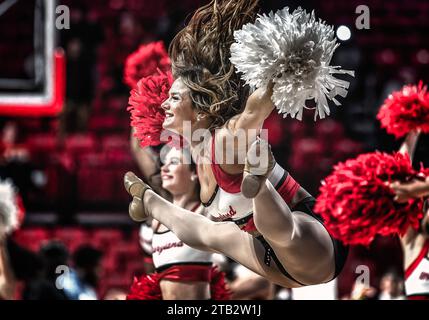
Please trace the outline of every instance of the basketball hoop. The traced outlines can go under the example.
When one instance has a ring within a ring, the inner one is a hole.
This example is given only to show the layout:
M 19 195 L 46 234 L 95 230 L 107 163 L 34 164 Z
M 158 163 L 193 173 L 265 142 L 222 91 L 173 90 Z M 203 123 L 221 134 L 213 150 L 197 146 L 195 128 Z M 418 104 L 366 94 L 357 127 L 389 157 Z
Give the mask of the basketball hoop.
M 26 38 L 20 40 L 26 42 L 29 48 L 33 47 L 33 56 L 34 70 L 31 78 L 28 79 L 7 75 L 2 78 L 0 73 L 0 82 L 2 90 L 0 90 L 0 116 L 29 116 L 33 117 L 48 116 L 57 116 L 62 110 L 65 98 L 65 81 L 66 77 L 65 55 L 63 50 L 55 47 L 55 39 L 56 35 L 55 22 L 55 0 L 36 0 L 32 3 L 34 12 L 33 16 L 34 22 L 33 26 L 24 20 L 24 25 L 19 27 L 32 30 L 33 43 L 31 43 L 31 34 Z M 10 1 L 8 6 L 4 6 L 0 16 L 4 24 L 18 16 L 23 15 L 28 9 L 28 5 L 27 1 Z M 15 49 L 14 44 L 17 41 L 12 37 L 12 41 L 6 44 L 6 48 L 12 56 L 16 49 L 19 53 L 19 48 Z M 8 63 L 7 59 L 4 63 Z

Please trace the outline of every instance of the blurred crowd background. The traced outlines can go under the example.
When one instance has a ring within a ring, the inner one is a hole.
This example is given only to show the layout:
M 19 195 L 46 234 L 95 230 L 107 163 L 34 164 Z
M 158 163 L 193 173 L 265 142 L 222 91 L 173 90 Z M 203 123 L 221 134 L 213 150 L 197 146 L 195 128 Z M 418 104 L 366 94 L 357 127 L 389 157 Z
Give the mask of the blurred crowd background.
M 70 8 L 71 28 L 58 32 L 58 44 L 65 50 L 67 67 L 66 103 L 60 117 L 0 117 L 0 177 L 12 179 L 22 198 L 26 213 L 23 227 L 12 236 L 16 242 L 34 255 L 23 270 L 21 298 L 30 299 L 50 294 L 58 298 L 55 288 L 55 265 L 70 265 L 94 290 L 87 294 L 100 300 L 121 297 L 129 287 L 133 276 L 144 273 L 143 252 L 139 243 L 139 227 L 128 218 L 127 208 L 129 199 L 122 185 L 123 174 L 130 169 L 139 172 L 129 150 L 130 120 L 126 110 L 129 93 L 122 76 L 125 58 L 144 43 L 163 39 L 166 45 L 183 26 L 185 18 L 205 1 L 189 0 L 174 1 L 167 0 L 66 0 L 57 2 Z M 389 93 L 409 83 L 429 82 L 429 49 L 426 42 L 429 29 L 429 1 L 390 1 L 310 1 L 260 0 L 263 12 L 288 6 L 294 9 L 298 6 L 315 11 L 316 15 L 336 27 L 346 25 L 352 33 L 350 39 L 342 41 L 331 63 L 356 72 L 342 107 L 332 107 L 332 116 L 315 124 L 310 110 L 302 122 L 272 115 L 266 123 L 276 159 L 307 189 L 316 196 L 321 180 L 331 171 L 334 164 L 363 152 L 376 150 L 393 151 L 401 144 L 380 129 L 375 116 L 380 106 Z M 348 262 L 337 282 L 334 297 L 340 299 L 378 299 L 403 297 L 403 274 L 401 250 L 397 238 L 381 238 L 368 248 L 352 247 Z M 32 38 L 31 18 L 28 23 L 12 9 L 0 17 L 0 60 L 2 76 L 20 71 L 19 63 L 31 54 L 32 42 L 19 40 Z M 357 6 L 363 4 L 370 8 L 370 29 L 358 30 L 355 25 Z M 371 288 L 360 288 L 355 282 L 358 265 L 369 266 Z M 429 159 L 428 144 L 424 136 L 418 147 L 415 164 Z M 276 289 L 271 299 L 295 299 L 292 291 Z M 230 261 L 223 266 L 230 280 L 234 278 L 233 265 Z M 43 272 L 29 266 L 38 265 L 45 260 Z

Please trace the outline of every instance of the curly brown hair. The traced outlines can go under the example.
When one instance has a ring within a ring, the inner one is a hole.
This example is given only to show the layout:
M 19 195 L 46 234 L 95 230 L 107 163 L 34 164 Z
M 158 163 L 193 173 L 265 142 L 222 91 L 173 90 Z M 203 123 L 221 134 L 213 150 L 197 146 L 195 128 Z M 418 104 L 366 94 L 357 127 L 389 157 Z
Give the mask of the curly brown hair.
M 249 93 L 248 88 L 235 71 L 230 59 L 230 48 L 234 40 L 233 34 L 235 30 L 241 29 L 244 24 L 255 21 L 256 15 L 256 9 L 259 0 L 212 0 L 210 3 L 198 9 L 185 28 L 180 31 L 173 40 L 169 48 L 169 53 L 172 63 L 172 69 L 175 78 L 181 78 L 189 89 L 194 108 L 198 111 L 209 116 L 212 121 L 210 129 L 220 127 L 229 119 L 242 112 Z

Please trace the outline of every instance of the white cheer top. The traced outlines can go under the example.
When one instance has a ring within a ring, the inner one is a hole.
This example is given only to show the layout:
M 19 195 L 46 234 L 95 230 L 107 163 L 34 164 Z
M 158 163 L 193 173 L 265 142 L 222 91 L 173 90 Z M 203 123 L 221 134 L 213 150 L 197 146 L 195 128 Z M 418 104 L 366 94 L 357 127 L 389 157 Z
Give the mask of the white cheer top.
M 195 264 L 210 265 L 212 264 L 212 253 L 195 249 L 183 243 L 172 231 L 168 230 L 161 232 L 154 230 L 152 238 L 152 256 L 154 265 L 156 269 L 164 269 L 170 266 L 175 265 Z M 197 208 L 201 208 L 200 204 Z

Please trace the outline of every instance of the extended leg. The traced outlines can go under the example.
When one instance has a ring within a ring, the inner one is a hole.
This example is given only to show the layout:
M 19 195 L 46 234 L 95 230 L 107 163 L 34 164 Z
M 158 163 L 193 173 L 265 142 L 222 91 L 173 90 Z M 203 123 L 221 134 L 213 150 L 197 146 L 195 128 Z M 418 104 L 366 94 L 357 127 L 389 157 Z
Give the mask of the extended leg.
M 333 277 L 335 270 L 335 261 L 333 243 L 328 233 L 322 224 L 314 218 L 305 213 L 297 211 L 292 212 L 287 204 L 270 183 L 266 183 L 261 189 L 257 196 L 253 200 L 255 225 L 258 230 L 272 247 L 283 266 L 294 278 L 302 283 L 309 284 L 315 284 L 327 281 Z
M 178 238 L 190 246 L 200 250 L 210 251 L 224 254 L 258 274 L 266 278 L 271 281 L 287 287 L 292 287 L 299 286 L 282 275 L 275 264 L 268 266 L 264 264 L 265 249 L 260 242 L 249 234 L 242 231 L 234 222 L 214 222 L 201 215 L 176 206 L 163 199 L 151 191 L 147 191 L 144 197 L 144 201 L 148 214 L 159 221 L 176 234 Z
M 137 203 L 134 209 L 145 210 L 146 216 L 150 216 L 160 222 L 176 234 L 183 242 L 196 249 L 221 253 L 227 256 L 255 272 L 271 281 L 287 287 L 293 287 L 298 285 L 284 277 L 274 264 L 270 266 L 264 265 L 265 250 L 261 243 L 249 234 L 242 231 L 234 222 L 214 222 L 201 215 L 176 206 L 162 198 L 152 191 L 147 189 L 143 196 L 143 201 L 134 196 L 133 203 Z M 145 204 L 139 206 L 139 202 Z
M 285 269 L 297 280 L 306 284 L 316 284 L 331 279 L 335 271 L 335 263 L 333 242 L 323 225 L 313 217 L 303 212 L 293 212 L 289 205 L 298 203 L 301 195 L 310 196 L 278 165 L 266 167 L 262 166 L 256 167 L 246 158 L 246 166 L 241 190 L 257 190 L 256 194 L 252 200 L 255 226 L 271 246 Z M 248 156 L 252 154 L 266 154 L 270 160 L 266 163 L 274 163 L 273 156 L 268 144 L 264 140 L 258 143 L 254 143 L 249 150 Z M 273 187 L 272 183 L 278 187 L 279 192 Z

